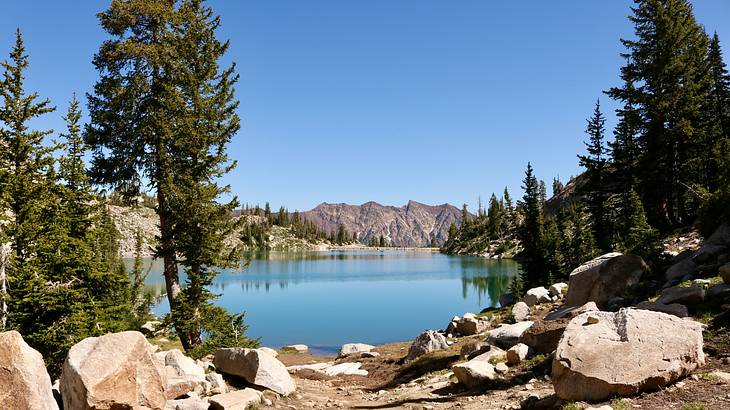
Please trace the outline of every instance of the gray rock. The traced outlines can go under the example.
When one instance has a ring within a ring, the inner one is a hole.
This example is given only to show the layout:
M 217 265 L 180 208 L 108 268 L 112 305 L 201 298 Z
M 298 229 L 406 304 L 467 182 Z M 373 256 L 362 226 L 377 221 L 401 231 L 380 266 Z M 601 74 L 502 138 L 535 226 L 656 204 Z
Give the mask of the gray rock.
M 660 297 L 655 301 L 666 305 L 674 303 L 680 303 L 686 305 L 691 305 L 701 303 L 704 301 L 705 295 L 705 289 L 693 286 L 689 287 L 678 287 L 674 286 L 663 290 Z
M 473 354 L 468 357 L 470 361 L 484 361 L 491 362 L 495 360 L 506 360 L 506 352 L 498 347 L 494 346 L 489 346 L 489 349 L 483 351 L 478 354 Z
M 524 302 L 519 302 L 514 305 L 512 309 L 512 313 L 513 317 L 516 322 L 525 321 L 530 315 L 530 307 Z
M 228 393 L 216 395 L 209 398 L 210 408 L 212 410 L 244 410 L 262 402 L 262 393 L 251 388 L 246 388 L 242 390 L 233 391 Z
M 724 297 L 726 296 L 730 296 L 730 285 L 726 284 L 718 284 L 708 289 L 707 294 L 706 292 L 706 297 L 711 300 Z
M 626 396 L 657 389 L 685 376 L 704 364 L 702 326 L 698 323 L 663 313 L 632 309 L 622 309 L 617 312 L 591 312 L 580 315 L 570 322 L 556 351 L 553 363 L 552 380 L 557 395 L 564 400 L 583 401 L 599 401 L 615 396 Z M 586 325 L 589 315 L 599 319 L 597 324 Z
M 533 323 L 532 321 L 526 321 L 513 324 L 504 324 L 497 328 L 489 331 L 488 338 L 489 343 L 496 345 L 503 348 L 508 348 L 513 346 L 518 343 L 521 336 Z
M 190 397 L 188 398 L 173 400 L 168 400 L 165 407 L 165 410 L 209 410 L 210 404 L 206 401 L 196 397 Z
M 468 388 L 474 388 L 481 387 L 490 380 L 494 380 L 496 376 L 494 367 L 489 362 L 473 360 L 468 362 L 454 365 L 451 369 L 459 382 Z
M 665 279 L 669 281 L 673 281 L 682 278 L 687 275 L 693 275 L 697 269 L 697 265 L 690 259 L 685 259 L 669 267 L 665 273 Z
M 550 286 L 548 290 L 550 295 L 553 296 L 561 296 L 566 292 L 568 288 L 568 284 L 564 283 L 560 282 L 562 283 L 557 283 Z
M 267 347 L 261 347 L 257 349 L 268 354 L 276 358 L 278 356 L 278 352 L 274 349 Z
M 681 304 L 675 303 L 667 305 L 656 302 L 644 301 L 636 305 L 636 308 L 639 309 L 652 311 L 665 313 L 673 315 L 678 317 L 683 318 L 688 316 L 688 312 L 687 307 Z
M 58 410 L 58 405 L 54 397 L 50 377 L 46 370 L 42 355 L 27 344 L 19 333 L 14 331 L 0 333 L 0 408 L 5 409 L 30 410 Z
M 287 352 L 306 353 L 308 350 L 308 346 L 303 344 L 296 344 L 292 345 L 285 346 L 280 350 Z
M 367 376 L 368 372 L 361 368 L 361 363 L 355 363 L 347 362 L 330 366 L 321 370 L 329 376 L 348 375 L 352 375 Z
M 494 370 L 499 374 L 504 374 L 508 372 L 509 371 L 509 367 L 503 362 L 500 362 L 494 365 Z
M 161 328 L 162 322 L 157 320 L 152 320 L 145 323 L 140 327 L 140 331 L 146 336 L 151 337 L 155 336 L 161 333 Z
M 343 357 L 352 354 L 367 352 L 369 352 L 376 347 L 368 344 L 358 343 L 349 343 L 343 345 L 339 353 L 339 357 Z
M 575 269 L 570 275 L 569 286 L 565 302 L 565 306 L 580 306 L 590 301 L 594 301 L 599 308 L 605 307 L 612 298 L 619 296 L 638 283 L 644 273 L 648 271 L 648 267 L 641 257 L 633 255 L 623 255 L 619 253 L 609 253 L 592 260 Z
M 203 368 L 196 364 L 194 360 L 186 356 L 178 349 L 174 349 L 167 352 L 165 356 L 165 366 L 172 368 L 177 376 L 198 382 L 201 382 L 205 380 L 205 371 Z
M 515 303 L 516 299 L 514 295 L 510 292 L 508 292 L 500 295 L 499 299 L 499 303 L 501 307 L 503 307 L 511 305 Z
M 511 365 L 519 364 L 527 358 L 530 352 L 530 348 L 525 344 L 519 343 L 507 350 L 506 355 L 507 363 Z
M 537 287 L 528 290 L 522 300 L 525 303 L 529 306 L 533 306 L 540 303 L 545 303 L 550 301 L 548 288 L 541 287 Z
M 595 303 L 591 301 L 592 302 L 588 302 L 581 306 L 564 306 L 547 314 L 544 319 L 549 320 L 571 319 L 583 313 L 590 311 L 597 311 L 599 310 Z
M 289 374 L 285 366 L 277 359 L 268 354 L 255 349 L 231 348 L 220 349 L 215 353 L 214 362 L 216 369 L 220 372 L 241 377 L 252 384 L 264 387 L 282 395 L 286 396 L 295 391 L 296 387 L 294 381 Z
M 410 347 L 406 358 L 406 362 L 412 361 L 425 354 L 433 351 L 447 349 L 449 347 L 444 336 L 436 331 L 429 330 L 420 334 L 414 341 Z
M 487 319 L 477 317 L 472 314 L 465 314 L 457 323 L 457 333 L 463 336 L 470 336 L 482 333 L 488 329 L 490 325 L 490 321 Z
M 215 394 L 225 394 L 228 390 L 226 383 L 222 375 L 215 372 L 210 373 L 206 374 L 206 381 L 210 383 L 210 393 Z

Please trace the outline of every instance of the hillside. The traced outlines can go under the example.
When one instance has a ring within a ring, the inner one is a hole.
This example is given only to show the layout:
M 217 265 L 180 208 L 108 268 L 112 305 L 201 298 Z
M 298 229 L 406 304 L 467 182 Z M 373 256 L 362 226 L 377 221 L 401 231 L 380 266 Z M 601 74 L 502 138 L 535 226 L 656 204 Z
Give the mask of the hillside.
M 433 238 L 439 247 L 447 240 L 449 227 L 453 224 L 460 225 L 461 221 L 461 210 L 449 204 L 431 206 L 412 201 L 401 207 L 385 206 L 371 201 L 361 205 L 335 204 L 322 203 L 313 209 L 303 213 L 304 218 L 308 219 L 324 231 L 331 231 L 337 229 L 341 225 L 349 232 L 356 233 L 358 241 L 366 243 L 378 238 L 382 235 L 388 243 L 399 246 L 418 247 L 426 247 L 431 245 Z

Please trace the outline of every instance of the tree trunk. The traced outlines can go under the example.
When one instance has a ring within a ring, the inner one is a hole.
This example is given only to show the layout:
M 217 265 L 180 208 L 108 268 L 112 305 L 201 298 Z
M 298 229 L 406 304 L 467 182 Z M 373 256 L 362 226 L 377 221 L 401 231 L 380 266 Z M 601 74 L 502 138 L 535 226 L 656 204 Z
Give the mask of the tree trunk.
M 7 268 L 11 247 L 9 243 L 0 244 L 0 330 L 3 331 L 6 329 L 7 323 L 8 308 L 7 303 Z
M 176 312 L 178 297 L 181 290 L 179 278 L 178 267 L 176 257 L 176 253 L 171 244 L 171 229 L 167 217 L 166 202 L 165 195 L 158 186 L 157 198 L 158 202 L 158 208 L 157 212 L 160 219 L 160 246 L 164 267 L 163 274 L 165 279 L 167 296 L 171 313 Z M 178 329 L 177 323 L 173 323 L 180 340 L 185 350 L 190 348 L 188 341 L 183 332 Z

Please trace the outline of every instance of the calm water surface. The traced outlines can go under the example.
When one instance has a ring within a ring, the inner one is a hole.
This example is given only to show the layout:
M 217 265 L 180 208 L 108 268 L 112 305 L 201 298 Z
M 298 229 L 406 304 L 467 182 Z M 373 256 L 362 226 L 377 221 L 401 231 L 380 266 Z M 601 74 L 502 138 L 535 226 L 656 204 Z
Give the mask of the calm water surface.
M 444 328 L 452 316 L 496 305 L 499 296 L 518 272 L 518 265 L 510 260 L 491 260 L 475 257 L 449 256 L 429 252 L 407 251 L 331 251 L 333 252 L 270 253 L 256 257 L 244 271 L 224 271 L 216 279 L 211 289 L 222 296 L 215 302 L 233 312 L 246 312 L 249 337 L 260 337 L 264 345 L 275 347 L 302 342 L 317 352 L 333 352 L 343 343 L 358 342 L 374 344 L 411 340 L 423 330 Z M 147 261 L 152 267 L 146 283 L 160 293 L 164 292 L 161 262 Z M 163 314 L 169 309 L 164 299 L 154 313 Z

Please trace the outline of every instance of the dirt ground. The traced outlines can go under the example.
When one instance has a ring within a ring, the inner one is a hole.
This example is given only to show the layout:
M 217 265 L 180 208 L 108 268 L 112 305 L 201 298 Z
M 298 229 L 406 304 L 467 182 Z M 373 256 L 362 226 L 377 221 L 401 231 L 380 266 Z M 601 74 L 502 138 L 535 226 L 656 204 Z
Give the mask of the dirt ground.
M 286 398 L 266 393 L 272 405 L 259 408 L 290 409 L 327 409 L 331 408 L 352 409 L 475 409 L 579 409 L 609 405 L 615 410 L 639 409 L 660 410 L 668 409 L 689 410 L 730 409 L 730 386 L 709 374 L 715 370 L 730 372 L 730 337 L 725 328 L 706 333 L 707 364 L 692 375 L 660 391 L 645 393 L 632 398 L 616 399 L 600 403 L 567 403 L 556 398 L 549 376 L 551 365 L 551 357 L 536 357 L 514 367 L 499 379 L 479 390 L 468 390 L 461 386 L 450 371 L 451 365 L 460 361 L 459 352 L 464 344 L 483 339 L 484 335 L 449 340 L 454 342 L 449 350 L 433 352 L 408 365 L 402 364 L 410 343 L 399 343 L 380 346 L 374 349 L 380 356 L 373 358 L 344 358 L 336 362 L 361 362 L 368 376 L 341 376 L 331 377 L 312 371 L 299 371 L 293 375 L 298 387 L 295 393 Z M 335 357 L 293 353 L 283 353 L 278 357 L 286 366 L 335 361 Z

